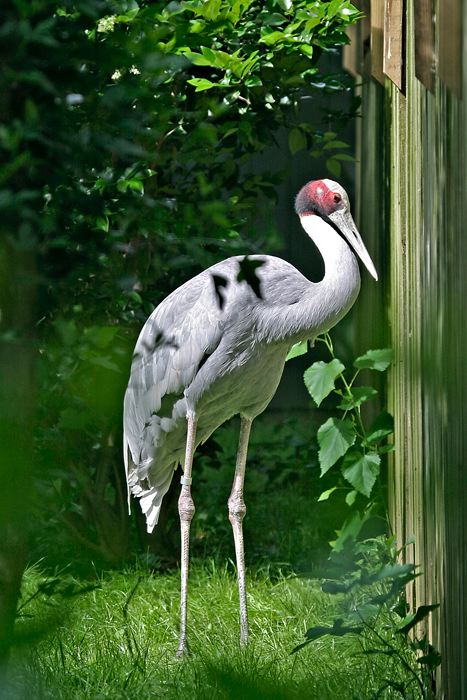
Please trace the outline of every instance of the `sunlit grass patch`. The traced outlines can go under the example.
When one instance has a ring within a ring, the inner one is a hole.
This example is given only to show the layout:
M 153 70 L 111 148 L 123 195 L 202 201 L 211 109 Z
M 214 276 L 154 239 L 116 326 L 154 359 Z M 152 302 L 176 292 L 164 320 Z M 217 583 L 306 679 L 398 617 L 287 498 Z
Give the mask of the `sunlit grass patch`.
M 249 573 L 248 596 L 250 619 L 250 644 L 242 650 L 239 646 L 238 603 L 236 578 L 228 566 L 219 567 L 212 563 L 192 567 L 189 594 L 189 637 L 191 656 L 181 661 L 174 659 L 178 639 L 179 579 L 177 574 L 152 574 L 142 570 L 106 574 L 100 579 L 98 588 L 68 598 L 58 596 L 34 598 L 23 610 L 32 617 L 21 618 L 18 627 L 23 639 L 33 625 L 42 632 L 33 643 L 18 646 L 14 656 L 8 697 L 61 700 L 99 698 L 231 698 L 271 698 L 362 699 L 371 697 L 371 688 L 378 688 L 378 673 L 384 673 L 384 668 L 370 665 L 362 653 L 362 639 L 353 635 L 340 639 L 324 637 L 296 654 L 290 654 L 310 626 L 331 623 L 339 612 L 340 598 L 324 594 L 315 581 L 277 574 L 272 581 L 266 572 Z M 41 580 L 41 574 L 33 568 L 26 576 L 26 590 L 33 590 Z

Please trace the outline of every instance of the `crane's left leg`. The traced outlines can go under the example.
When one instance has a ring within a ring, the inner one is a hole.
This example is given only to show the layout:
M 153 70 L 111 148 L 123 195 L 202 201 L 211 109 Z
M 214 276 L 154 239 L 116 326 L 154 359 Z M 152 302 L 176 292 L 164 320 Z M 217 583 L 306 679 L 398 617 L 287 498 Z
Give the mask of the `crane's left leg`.
M 187 418 L 187 431 L 186 448 L 183 475 L 181 478 L 182 485 L 178 505 L 180 519 L 181 537 L 181 593 L 180 616 L 180 635 L 179 644 L 176 655 L 179 659 L 189 652 L 187 638 L 187 607 L 189 556 L 189 542 L 191 521 L 195 511 L 195 507 L 191 494 L 192 470 L 193 456 L 195 448 L 196 428 L 196 417 L 190 414 Z
M 243 496 L 244 479 L 248 445 L 252 421 L 242 416 L 234 480 L 231 493 L 228 500 L 229 518 L 232 526 L 235 544 L 240 607 L 240 642 L 243 646 L 247 643 L 249 631 L 248 624 L 245 572 L 245 562 L 242 520 L 247 512 Z

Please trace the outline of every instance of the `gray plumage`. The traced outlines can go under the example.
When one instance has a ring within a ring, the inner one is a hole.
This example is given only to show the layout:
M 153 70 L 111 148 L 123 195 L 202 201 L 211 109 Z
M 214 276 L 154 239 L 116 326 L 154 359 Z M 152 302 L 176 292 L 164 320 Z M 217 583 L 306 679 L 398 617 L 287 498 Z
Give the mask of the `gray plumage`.
M 273 312 L 279 303 L 283 307 L 296 303 L 310 283 L 295 268 L 284 261 L 270 256 L 252 256 L 264 264 L 256 271 L 261 283 L 263 299 L 258 298 L 247 283 L 236 281 L 242 256 L 227 259 L 206 270 L 176 290 L 157 307 L 144 326 L 136 345 L 130 380 L 125 398 L 125 440 L 131 456 L 127 469 L 128 484 L 132 493 L 139 498 L 150 532 L 156 524 L 161 502 L 170 485 L 174 470 L 182 461 L 185 448 L 187 410 L 196 410 L 198 420 L 196 445 L 204 442 L 216 428 L 238 412 L 253 418 L 264 410 L 274 394 L 281 376 L 286 355 L 291 345 L 290 338 L 271 337 L 270 327 L 262 322 L 265 309 Z M 215 275 L 224 278 L 227 283 L 219 292 L 223 297 L 222 310 L 215 288 Z
M 251 420 L 263 411 L 273 397 L 281 377 L 287 353 L 293 344 L 304 339 L 313 340 L 317 335 L 333 326 L 351 307 L 359 291 L 360 278 L 354 250 L 376 278 L 376 273 L 351 217 L 346 192 L 336 183 L 324 180 L 307 184 L 298 195 L 296 208 L 304 228 L 320 250 L 325 262 L 325 276 L 321 282 L 312 283 L 290 264 L 276 257 L 259 255 L 251 257 L 264 263 L 255 271 L 261 283 L 261 297 L 257 296 L 248 284 L 237 280 L 241 256 L 229 258 L 209 268 L 174 291 L 153 312 L 144 326 L 137 342 L 124 407 L 124 456 L 129 492 L 138 497 L 150 533 L 157 522 L 162 500 L 170 485 L 175 469 L 184 459 L 187 415 L 197 416 L 196 446 L 206 440 L 221 424 L 237 413 Z M 215 291 L 215 276 L 225 279 L 226 285 Z

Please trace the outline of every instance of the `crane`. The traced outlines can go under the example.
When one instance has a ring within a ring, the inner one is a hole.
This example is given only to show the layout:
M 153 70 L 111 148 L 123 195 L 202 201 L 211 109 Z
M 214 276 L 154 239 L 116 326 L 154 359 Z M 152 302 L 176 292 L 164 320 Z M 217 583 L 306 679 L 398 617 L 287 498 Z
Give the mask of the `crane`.
M 178 505 L 181 533 L 181 588 L 179 658 L 188 652 L 187 633 L 187 605 L 190 526 L 195 510 L 191 492 L 193 456 L 197 446 L 233 415 L 240 414 L 240 432 L 233 484 L 227 505 L 235 543 L 240 609 L 240 644 L 248 641 L 248 626 L 243 535 L 243 521 L 246 511 L 243 490 L 247 450 L 252 421 L 267 407 L 277 389 L 290 347 L 299 341 L 310 340 L 335 325 L 351 308 L 359 292 L 360 278 L 357 255 L 376 281 L 377 273 L 351 215 L 347 193 L 339 184 L 328 179 L 309 181 L 302 187 L 295 200 L 295 210 L 305 231 L 317 247 L 324 261 L 325 273 L 321 282 L 311 282 L 289 263 L 277 257 L 265 255 L 250 256 L 258 265 L 256 273 L 261 289 L 256 290 L 238 275 L 243 256 L 234 256 L 213 265 L 179 287 L 161 302 L 146 321 L 137 341 L 124 402 L 124 460 L 129 493 L 137 497 L 146 519 L 148 533 L 152 532 L 157 522 L 162 500 L 179 465 L 183 465 Z

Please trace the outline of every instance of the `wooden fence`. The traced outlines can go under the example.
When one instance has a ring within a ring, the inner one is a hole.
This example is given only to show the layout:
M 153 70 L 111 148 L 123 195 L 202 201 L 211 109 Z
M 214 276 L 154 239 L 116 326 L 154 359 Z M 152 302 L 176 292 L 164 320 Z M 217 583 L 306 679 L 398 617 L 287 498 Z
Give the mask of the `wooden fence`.
M 466 452 L 467 286 L 465 281 L 467 220 L 467 0 L 366 0 L 358 4 L 366 16 L 355 29 L 344 59 L 346 68 L 361 78 L 362 116 L 358 129 L 358 200 L 360 229 L 379 262 L 382 280 L 377 292 L 364 289 L 359 326 L 367 344 L 391 343 L 395 351 L 395 363 L 389 378 L 389 405 L 395 417 L 396 451 L 390 465 L 389 484 L 391 517 L 400 545 L 414 537 L 405 557 L 419 565 L 422 574 L 409 593 L 413 604 L 440 603 L 440 609 L 433 614 L 427 630 L 434 645 L 441 651 L 443 659 L 438 681 L 439 697 L 455 700 L 467 699 L 467 465 Z

